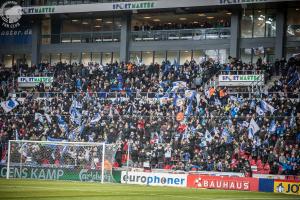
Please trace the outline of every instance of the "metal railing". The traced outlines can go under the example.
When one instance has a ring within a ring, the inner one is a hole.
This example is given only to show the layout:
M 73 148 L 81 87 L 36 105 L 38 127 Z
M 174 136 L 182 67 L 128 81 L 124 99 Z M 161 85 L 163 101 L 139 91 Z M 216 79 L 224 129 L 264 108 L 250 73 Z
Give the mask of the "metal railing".
M 225 39 L 230 38 L 230 28 L 205 28 L 201 29 L 186 29 L 166 30 L 162 30 L 140 31 L 132 31 L 131 33 L 131 37 L 133 41 L 151 41 L 172 40 L 198 40 L 219 39 Z
M 220 75 L 258 75 L 263 74 L 266 72 L 263 70 L 258 70 L 252 69 L 254 70 L 220 70 Z
M 119 42 L 120 40 L 120 31 L 102 31 L 100 32 L 84 32 L 66 33 L 47 35 L 42 35 L 41 39 L 43 44 L 68 43 L 89 43 L 110 42 Z
M 25 92 L 21 92 L 11 93 L 12 96 L 16 98 L 24 98 L 32 94 L 33 98 L 52 98 L 57 97 L 68 94 L 79 94 L 86 93 L 90 95 L 91 97 L 95 97 L 101 99 L 105 99 L 126 98 L 131 98 L 152 99 L 157 99 L 158 93 L 160 97 L 164 95 L 165 94 L 159 94 L 158 92 L 125 92 L 119 91 L 111 92 L 31 92 L 23 91 Z M 241 97 L 248 98 L 262 98 L 265 94 L 259 90 L 259 94 L 256 94 L 256 91 L 252 92 L 247 91 L 243 92 L 229 91 L 226 93 L 231 96 Z M 296 93 L 288 92 L 289 93 L 277 92 L 268 92 L 268 95 L 279 95 L 279 96 L 283 95 L 287 97 L 288 98 L 294 99 L 298 99 L 300 98 L 300 94 Z M 184 93 L 176 93 L 179 94 L 183 96 L 184 96 Z M 173 98 L 171 94 L 169 98 Z

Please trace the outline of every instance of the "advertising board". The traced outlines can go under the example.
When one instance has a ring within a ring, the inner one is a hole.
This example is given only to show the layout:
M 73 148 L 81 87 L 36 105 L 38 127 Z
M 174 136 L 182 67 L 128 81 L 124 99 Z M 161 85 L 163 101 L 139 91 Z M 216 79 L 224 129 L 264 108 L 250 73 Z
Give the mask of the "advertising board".
M 101 170 L 84 169 L 80 169 L 58 168 L 43 167 L 15 166 L 11 166 L 9 172 L 11 178 L 33 179 L 52 180 L 61 180 L 84 181 L 92 181 L 94 182 L 101 181 Z M 7 171 L 7 167 L 5 166 L 0 166 L 0 177 L 5 179 Z M 111 177 L 110 174 L 105 174 L 104 179 L 106 181 L 110 181 Z
M 222 86 L 249 86 L 255 83 L 254 85 L 263 85 L 264 83 L 264 75 L 262 74 L 257 74 L 255 75 L 219 75 L 219 85 Z
M 134 184 L 144 185 L 159 186 L 167 186 L 182 187 L 186 187 L 187 185 L 187 175 L 185 174 L 176 174 L 162 173 L 134 172 L 130 172 L 122 171 L 121 176 L 121 183 Z
M 18 77 L 18 86 L 21 87 L 34 87 L 39 84 L 42 83 L 46 86 L 50 86 L 51 85 L 53 81 L 53 77 Z
M 277 193 L 292 194 L 296 195 L 300 195 L 300 181 L 287 181 L 279 180 L 275 180 L 274 183 L 274 192 Z
M 188 177 L 187 186 L 191 188 L 202 188 L 230 190 L 234 190 L 253 191 L 258 191 L 259 182 L 258 179 L 250 178 L 232 177 L 212 176 L 193 175 L 189 175 Z

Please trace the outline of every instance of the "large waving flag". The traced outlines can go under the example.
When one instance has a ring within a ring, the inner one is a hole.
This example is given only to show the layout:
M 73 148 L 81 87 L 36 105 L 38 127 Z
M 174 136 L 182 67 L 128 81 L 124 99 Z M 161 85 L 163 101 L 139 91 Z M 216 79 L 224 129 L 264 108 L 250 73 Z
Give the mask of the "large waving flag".
M 253 118 L 252 118 L 249 125 L 248 130 L 248 137 L 251 139 L 253 139 L 255 133 L 259 131 L 260 129 L 258 125 Z
M 98 113 L 96 114 L 95 115 L 92 119 L 91 122 L 91 124 L 94 124 L 98 122 L 99 120 L 100 122 L 101 117 L 99 113 Z
M 1 105 L 1 106 L 4 110 L 5 112 L 9 112 L 11 111 L 19 105 L 19 103 L 14 99 L 10 99 L 10 100 L 2 102 Z
M 272 106 L 263 100 L 260 102 L 260 106 L 263 112 L 265 112 L 269 111 L 273 114 L 276 109 Z
M 275 133 L 276 129 L 276 124 L 274 118 L 270 123 L 268 130 L 269 133 Z
M 262 116 L 266 113 L 258 106 L 256 106 L 256 113 L 261 116 Z
M 58 124 L 60 128 L 63 132 L 67 132 L 68 130 L 68 126 L 66 122 L 65 121 L 64 116 L 58 115 L 57 114 L 58 120 Z
M 182 81 L 175 81 L 177 82 L 173 82 L 173 87 L 171 91 L 173 91 L 177 89 L 185 89 L 187 86 L 186 82 Z
M 40 113 L 35 113 L 35 120 L 34 118 L 35 122 L 37 119 L 40 123 L 44 123 L 44 118 L 42 114 Z
M 239 108 L 238 107 L 235 107 L 231 108 L 231 116 L 234 117 L 236 116 L 239 110 Z
M 194 90 L 186 90 L 185 93 L 185 97 L 191 100 L 195 97 L 196 93 L 196 91 Z

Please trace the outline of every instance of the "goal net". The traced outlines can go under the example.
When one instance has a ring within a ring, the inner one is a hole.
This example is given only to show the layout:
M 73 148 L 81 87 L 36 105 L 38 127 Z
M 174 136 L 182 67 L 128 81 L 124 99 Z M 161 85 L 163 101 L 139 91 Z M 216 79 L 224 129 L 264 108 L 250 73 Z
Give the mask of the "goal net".
M 114 157 L 116 150 L 115 146 L 102 143 L 70 142 L 37 141 L 20 141 L 10 140 L 8 146 L 7 162 L 6 171 L 6 178 L 40 179 L 49 180 L 63 180 L 80 181 L 105 182 L 114 182 L 112 174 L 112 168 L 114 160 Z

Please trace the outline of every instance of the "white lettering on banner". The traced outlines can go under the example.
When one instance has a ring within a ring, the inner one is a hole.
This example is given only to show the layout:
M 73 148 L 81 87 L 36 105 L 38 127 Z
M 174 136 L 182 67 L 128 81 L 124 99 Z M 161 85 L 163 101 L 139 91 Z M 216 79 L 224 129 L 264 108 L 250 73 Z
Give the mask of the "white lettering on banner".
M 47 14 L 68 13 L 74 13 L 93 12 L 106 11 L 127 10 L 153 9 L 185 7 L 215 6 L 222 5 L 245 4 L 270 3 L 275 2 L 279 2 L 298 1 L 296 0 L 200 0 L 175 0 L 145 1 L 141 1 L 131 2 L 128 0 L 128 2 L 114 3 L 102 3 L 84 4 L 68 5 L 46 6 L 23 7 L 22 10 L 24 13 L 23 15 Z
M 126 173 L 126 171 L 122 171 L 121 176 L 121 183 L 136 184 L 146 185 L 159 186 L 169 186 L 182 187 L 186 187 L 187 185 L 187 175 L 185 174 L 176 174 L 160 173 L 156 173 L 136 172 L 130 172 Z
M 21 167 L 23 168 L 17 167 L 11 167 L 9 173 L 11 174 L 8 176 L 15 178 L 24 178 L 39 179 L 54 180 L 58 180 L 64 175 L 64 171 L 60 169 L 45 169 L 33 168 Z M 2 167 L 0 173 L 0 177 L 6 178 L 7 167 Z

